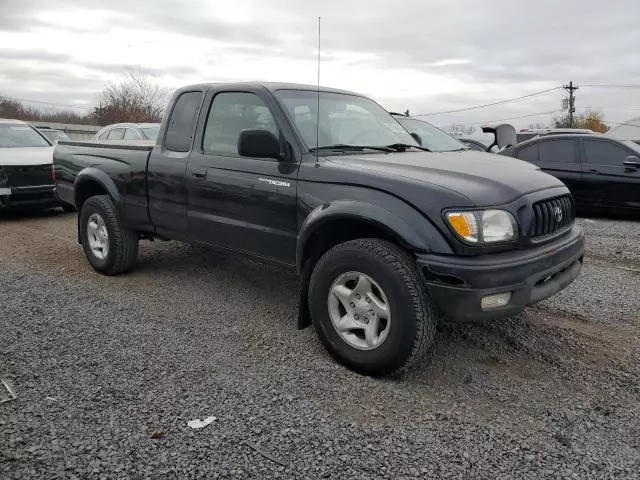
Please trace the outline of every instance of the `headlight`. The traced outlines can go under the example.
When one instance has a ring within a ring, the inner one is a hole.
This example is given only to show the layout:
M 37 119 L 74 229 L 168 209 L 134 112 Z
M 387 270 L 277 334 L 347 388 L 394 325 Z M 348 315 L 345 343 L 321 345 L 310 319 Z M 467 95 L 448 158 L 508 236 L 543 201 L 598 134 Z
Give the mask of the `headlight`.
M 480 244 L 488 244 L 509 241 L 514 239 L 517 235 L 516 222 L 512 214 L 504 210 L 492 209 L 487 210 L 469 211 L 455 211 L 446 213 L 447 220 L 453 229 L 461 239 L 469 243 Z

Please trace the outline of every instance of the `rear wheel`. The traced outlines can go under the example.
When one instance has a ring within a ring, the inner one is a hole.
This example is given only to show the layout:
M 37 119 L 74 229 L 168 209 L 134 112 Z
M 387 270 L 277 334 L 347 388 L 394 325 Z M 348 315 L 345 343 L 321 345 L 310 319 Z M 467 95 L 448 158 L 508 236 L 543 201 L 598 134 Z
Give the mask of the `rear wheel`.
M 90 197 L 83 205 L 79 218 L 80 233 L 83 247 L 86 257 L 95 270 L 106 275 L 113 275 L 130 270 L 136 262 L 139 242 L 137 233 L 124 228 L 118 216 L 117 211 L 110 197 L 106 195 Z
M 403 249 L 389 242 L 377 239 L 360 239 L 340 244 L 323 255 L 312 272 L 309 290 L 309 304 L 313 322 L 320 339 L 334 357 L 349 367 L 361 373 L 372 375 L 394 375 L 399 374 L 416 364 L 432 343 L 438 316 L 425 288 L 414 261 Z

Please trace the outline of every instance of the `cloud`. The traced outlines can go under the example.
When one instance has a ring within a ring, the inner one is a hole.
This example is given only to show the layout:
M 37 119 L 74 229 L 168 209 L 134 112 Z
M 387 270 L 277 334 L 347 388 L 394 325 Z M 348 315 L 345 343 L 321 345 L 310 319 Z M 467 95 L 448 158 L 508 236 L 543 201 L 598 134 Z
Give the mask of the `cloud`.
M 317 17 L 322 15 L 322 83 L 370 94 L 390 109 L 429 112 L 493 102 L 560 85 L 572 79 L 579 83 L 640 83 L 640 59 L 638 55 L 640 6 L 636 0 L 618 0 L 614 6 L 593 0 L 552 1 L 494 0 L 472 3 L 462 0 L 406 0 L 401 3 L 391 0 L 325 0 L 321 2 L 301 2 L 297 0 L 235 0 L 231 2 L 199 0 L 186 3 L 176 0 L 61 0 L 49 4 L 31 0 L 3 0 L 0 10 L 0 93 L 23 97 L 31 96 L 58 98 L 75 103 L 93 101 L 104 82 L 116 79 L 128 64 L 149 68 L 155 80 L 171 89 L 187 83 L 260 79 L 313 83 L 316 75 Z M 477 111 L 433 118 L 437 122 L 463 122 L 530 114 L 559 108 L 562 91 L 547 95 Z M 631 107 L 640 105 L 640 89 L 621 92 L 585 88 L 579 92 L 579 106 L 613 104 Z M 625 110 L 608 110 L 606 118 L 624 118 Z

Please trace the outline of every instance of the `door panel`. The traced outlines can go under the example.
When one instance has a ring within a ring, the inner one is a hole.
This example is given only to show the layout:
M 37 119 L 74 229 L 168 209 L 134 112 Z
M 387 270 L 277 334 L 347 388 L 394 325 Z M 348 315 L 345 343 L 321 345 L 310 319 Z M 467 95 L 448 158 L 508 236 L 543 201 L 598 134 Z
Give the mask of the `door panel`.
M 189 190 L 188 227 L 189 237 L 207 243 L 258 255 L 289 264 L 294 264 L 297 231 L 296 198 L 298 165 L 291 156 L 287 162 L 271 159 L 242 157 L 237 154 L 237 141 L 240 132 L 245 129 L 263 129 L 280 136 L 282 144 L 287 143 L 271 110 L 258 91 L 218 93 L 213 99 L 204 130 L 201 149 L 192 153 L 189 160 L 187 174 L 190 183 Z
M 635 210 L 640 211 L 640 169 L 625 166 L 624 162 L 629 157 L 640 156 L 640 153 L 616 141 L 604 139 L 586 139 L 582 140 L 583 158 L 583 173 L 588 194 L 592 200 L 591 205 L 596 208 L 627 211 Z
M 149 200 L 149 216 L 158 233 L 174 238 L 181 238 L 187 234 L 187 211 L 188 181 L 186 175 L 187 163 L 197 120 L 204 93 L 200 91 L 182 93 L 175 103 L 168 124 L 163 146 L 156 146 L 151 152 L 147 174 L 147 180 Z

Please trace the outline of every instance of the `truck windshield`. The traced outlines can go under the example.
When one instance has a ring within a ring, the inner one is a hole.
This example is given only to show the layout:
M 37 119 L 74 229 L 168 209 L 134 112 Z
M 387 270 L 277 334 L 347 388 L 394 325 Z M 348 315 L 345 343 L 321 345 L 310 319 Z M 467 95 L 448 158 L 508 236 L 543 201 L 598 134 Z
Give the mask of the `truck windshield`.
M 418 147 L 417 143 L 391 115 L 375 102 L 367 98 L 354 95 L 329 92 L 319 92 L 320 108 L 318 116 L 318 92 L 310 90 L 279 90 L 275 93 L 295 124 L 308 148 L 327 147 L 335 145 L 347 146 L 352 145 L 376 147 L 384 147 L 388 145 L 401 144 Z M 319 118 L 319 128 L 317 128 Z
M 404 126 L 408 132 L 418 134 L 422 142 L 422 146 L 427 148 L 432 151 L 439 152 L 466 150 L 469 149 L 465 145 L 438 128 L 424 121 L 411 118 L 398 116 L 396 118 L 400 124 Z
M 0 122 L 0 147 L 4 148 L 21 147 L 49 147 L 50 145 L 44 138 L 28 125 L 16 123 L 4 123 Z

